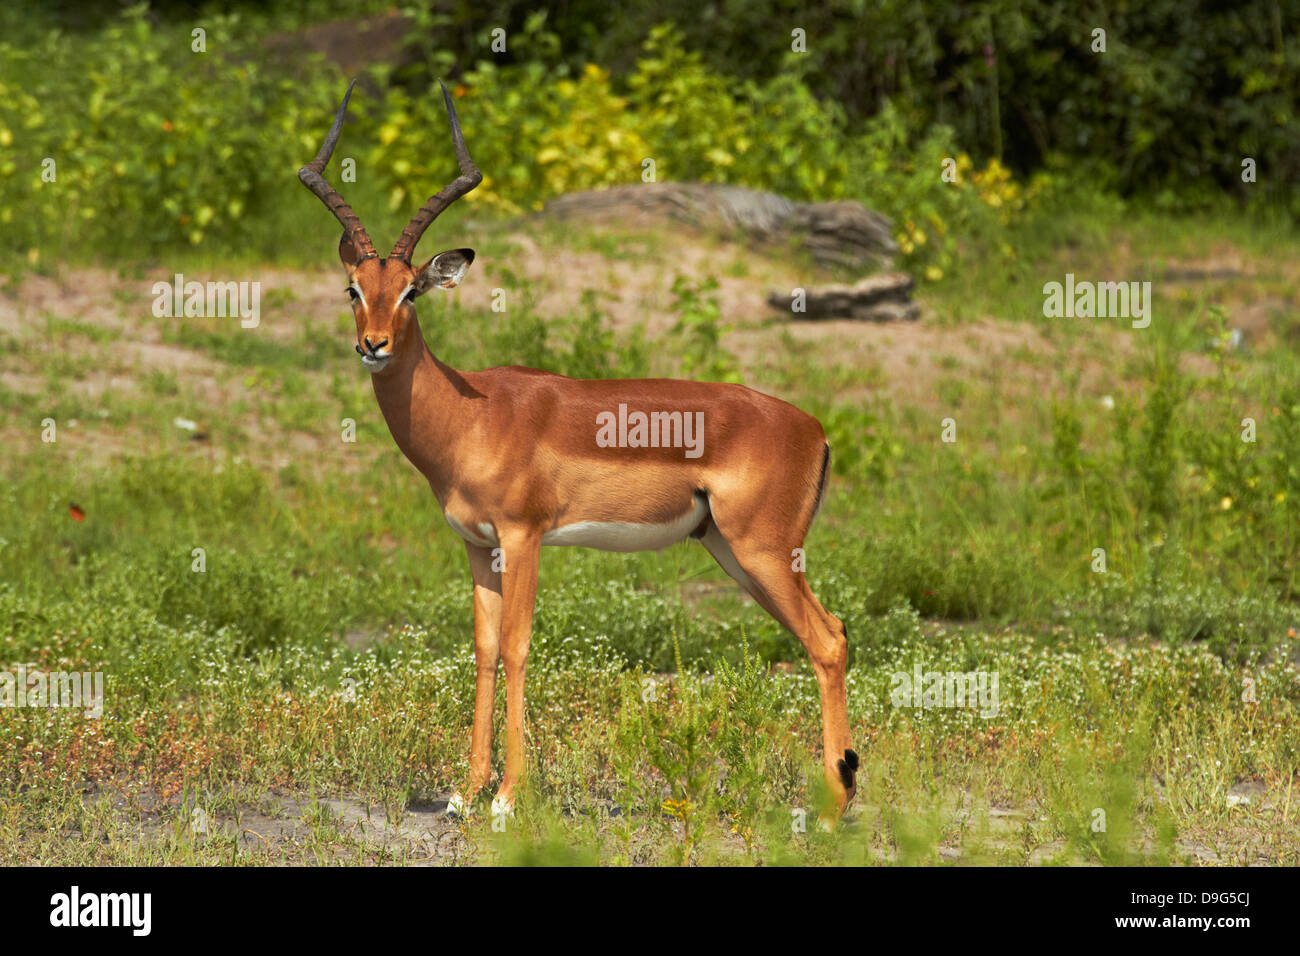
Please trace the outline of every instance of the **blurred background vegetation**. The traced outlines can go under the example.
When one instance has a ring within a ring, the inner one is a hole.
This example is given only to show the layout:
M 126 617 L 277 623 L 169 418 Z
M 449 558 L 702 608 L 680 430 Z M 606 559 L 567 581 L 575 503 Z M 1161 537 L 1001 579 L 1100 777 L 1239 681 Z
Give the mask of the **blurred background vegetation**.
M 946 2 L 857 1 L 820 5 L 781 0 L 668 1 L 627 6 L 584 0 L 551 4 L 431 2 L 397 6 L 374 0 L 310 0 L 265 11 L 260 3 L 17 3 L 0 12 L 0 241 L 7 258 L 130 257 L 184 247 L 275 259 L 295 254 L 284 234 L 320 217 L 293 175 L 315 151 L 349 75 L 364 76 L 339 155 L 357 158 L 358 181 L 348 194 L 373 228 L 383 231 L 454 172 L 435 78 L 451 81 L 473 153 L 488 178 L 467 202 L 471 214 L 524 212 L 565 191 L 641 181 L 643 159 L 654 158 L 658 179 L 732 182 L 804 199 L 854 198 L 894 218 L 907 264 L 934 278 L 958 264 L 957 234 L 1010 258 L 999 232 L 1028 207 L 1102 202 L 1201 212 L 1245 206 L 1293 217 L 1300 213 L 1299 0 L 1232 5 L 1182 0 L 1081 5 L 1066 0 Z M 938 175 L 947 157 L 958 163 L 957 189 Z M 1241 182 L 1244 157 L 1258 162 L 1258 183 Z M 58 189 L 41 179 L 45 159 L 55 160 Z M 791 51 L 795 29 L 805 31 L 807 53 Z M 1092 52 L 1096 28 L 1106 30 L 1106 53 Z M 205 52 L 193 51 L 193 29 L 203 28 Z M 495 29 L 505 30 L 505 51 L 492 51 Z

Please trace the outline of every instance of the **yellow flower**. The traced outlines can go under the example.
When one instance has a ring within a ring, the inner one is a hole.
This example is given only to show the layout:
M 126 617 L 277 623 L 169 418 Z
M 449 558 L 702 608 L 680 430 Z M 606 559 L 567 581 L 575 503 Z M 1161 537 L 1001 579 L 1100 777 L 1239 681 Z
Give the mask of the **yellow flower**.
M 1234 500 L 1230 497 L 1226 496 L 1221 499 L 1220 508 L 1225 511 L 1231 509 Z
M 690 803 L 687 799 L 678 800 L 667 799 L 662 805 L 662 809 L 671 816 L 685 823 L 693 810 Z
M 932 265 L 926 268 L 925 273 L 926 278 L 931 281 L 939 281 L 944 276 L 941 268 Z

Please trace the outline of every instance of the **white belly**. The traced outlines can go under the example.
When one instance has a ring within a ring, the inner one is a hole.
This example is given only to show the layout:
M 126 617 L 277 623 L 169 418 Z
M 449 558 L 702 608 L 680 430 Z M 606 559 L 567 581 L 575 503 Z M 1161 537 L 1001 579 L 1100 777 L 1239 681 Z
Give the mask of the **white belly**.
M 495 530 L 490 523 L 479 523 L 476 529 L 471 529 L 444 511 L 444 518 L 452 529 L 469 543 L 482 547 L 497 547 L 499 543 Z
M 580 522 L 555 528 L 545 533 L 542 540 L 543 545 L 570 546 L 582 546 L 608 551 L 626 552 L 661 549 L 685 539 L 701 523 L 709 510 L 703 498 L 697 497 L 690 512 L 667 524 L 644 524 L 613 522 Z
M 683 540 L 700 525 L 708 513 L 708 506 L 704 496 L 696 496 L 690 511 L 668 523 L 656 524 L 584 521 L 558 527 L 544 533 L 541 544 L 552 546 L 584 546 L 608 551 L 625 552 L 662 549 Z M 471 543 L 484 547 L 498 547 L 499 541 L 494 528 L 488 523 L 479 523 L 476 528 L 469 528 L 449 515 L 445 515 L 448 524 L 463 538 Z

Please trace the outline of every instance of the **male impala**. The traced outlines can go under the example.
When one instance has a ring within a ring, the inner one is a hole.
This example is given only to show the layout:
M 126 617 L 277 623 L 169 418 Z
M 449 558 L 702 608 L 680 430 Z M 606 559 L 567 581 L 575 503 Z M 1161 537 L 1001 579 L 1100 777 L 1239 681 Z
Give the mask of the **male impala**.
M 819 421 L 784 402 L 737 385 L 667 380 L 578 380 L 518 366 L 463 373 L 439 361 L 426 345 L 413 301 L 432 287 L 455 288 L 475 257 L 470 248 L 440 252 L 416 269 L 411 256 L 424 231 L 442 211 L 483 179 L 468 153 L 451 99 L 442 87 L 460 176 L 430 199 L 403 230 L 388 259 L 379 257 L 358 217 L 321 175 L 338 139 L 353 86 L 349 87 L 320 152 L 298 175 L 345 227 L 339 246 L 356 322 L 357 349 L 391 434 L 402 452 L 427 479 L 450 527 L 464 539 L 473 580 L 474 632 L 477 677 L 468 789 L 452 798 L 448 811 L 460 813 L 489 782 L 495 686 L 499 661 L 505 665 L 507 732 L 505 771 L 492 810 L 509 812 L 526 768 L 524 686 L 541 546 L 579 545 L 615 551 L 660 549 L 691 536 L 700 540 L 726 572 L 805 645 L 813 663 L 821 693 L 825 776 L 841 811 L 855 793 L 858 758 L 850 746 L 845 683 L 846 629 L 813 595 L 795 557 L 819 507 L 827 478 L 829 446 Z

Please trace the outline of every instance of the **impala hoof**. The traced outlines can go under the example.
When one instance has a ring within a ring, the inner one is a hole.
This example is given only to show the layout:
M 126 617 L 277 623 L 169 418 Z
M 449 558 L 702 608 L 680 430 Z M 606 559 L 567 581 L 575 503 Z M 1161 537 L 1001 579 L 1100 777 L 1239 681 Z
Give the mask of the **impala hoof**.
M 448 818 L 455 819 L 462 819 L 468 816 L 466 804 L 463 798 L 458 794 L 453 794 L 449 799 L 445 810 L 445 814 Z
M 841 782 L 847 792 L 855 789 L 855 773 L 860 765 L 858 755 L 851 749 L 845 749 L 843 758 L 837 761 L 837 767 Z
M 504 798 L 498 794 L 492 801 L 491 806 L 491 812 L 494 817 L 503 816 L 512 816 L 514 811 L 513 801 L 509 798 Z

